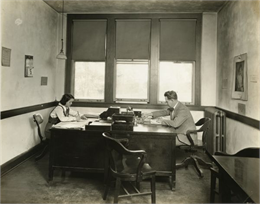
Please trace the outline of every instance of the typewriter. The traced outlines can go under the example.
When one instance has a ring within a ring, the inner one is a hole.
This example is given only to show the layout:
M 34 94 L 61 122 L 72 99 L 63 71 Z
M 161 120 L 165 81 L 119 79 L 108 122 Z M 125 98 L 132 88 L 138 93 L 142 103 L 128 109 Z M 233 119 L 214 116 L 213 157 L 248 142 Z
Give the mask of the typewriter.
M 112 117 L 112 130 L 120 130 L 133 131 L 135 116 L 133 112 L 123 112 L 120 114 L 113 114 Z

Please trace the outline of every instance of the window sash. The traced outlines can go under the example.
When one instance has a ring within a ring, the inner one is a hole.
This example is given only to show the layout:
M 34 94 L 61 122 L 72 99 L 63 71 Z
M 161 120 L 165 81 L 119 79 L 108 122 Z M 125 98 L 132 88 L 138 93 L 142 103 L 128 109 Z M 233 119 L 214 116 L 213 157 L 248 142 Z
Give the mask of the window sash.
M 104 102 L 105 100 L 105 73 L 106 65 L 105 61 L 75 61 L 74 64 L 74 72 L 73 76 L 74 80 L 73 87 L 73 92 L 74 96 L 77 101 L 96 102 Z M 98 68 L 96 69 L 103 69 L 103 71 L 101 70 L 101 75 L 97 75 L 97 73 L 91 75 L 83 72 L 84 67 L 83 63 L 86 63 L 85 68 L 88 69 L 87 71 L 93 72 L 93 67 Z M 86 88 L 85 92 L 82 92 L 88 95 L 84 97 L 79 97 L 78 89 L 82 89 L 82 85 L 86 79 L 87 81 L 86 83 L 85 81 Z M 98 77 L 103 77 L 103 82 L 101 79 L 101 85 L 98 83 L 93 83 L 93 80 Z M 77 75 L 80 77 L 85 76 L 87 76 L 83 78 L 85 79 L 80 81 L 83 83 L 77 85 L 78 79 L 77 80 Z M 78 67 L 80 70 L 82 72 L 77 74 L 77 68 L 77 63 L 82 63 L 81 68 L 80 66 Z M 102 96 L 99 94 L 91 93 L 92 90 L 99 92 L 101 88 Z M 97 67 L 97 64 L 99 64 L 99 67 Z M 92 97 L 95 96 L 96 94 L 96 97 Z M 95 75 L 95 77 L 92 76 Z
M 114 78 L 115 78 L 114 95 L 114 101 L 118 103 L 123 103 L 127 102 L 132 103 L 148 103 L 149 101 L 149 66 L 150 62 L 147 60 L 140 60 L 134 59 L 136 60 L 122 59 L 117 59 L 119 60 L 115 60 L 115 66 L 116 66 Z M 146 76 L 142 75 L 144 77 L 141 77 L 140 73 L 140 69 L 139 71 L 135 70 L 131 70 L 131 72 L 136 72 L 136 76 L 140 78 L 139 81 L 143 81 L 142 80 L 146 81 L 145 90 L 146 93 L 143 98 L 133 97 L 122 96 L 122 89 L 121 92 L 118 97 L 118 88 L 120 87 L 122 88 L 124 84 L 121 82 L 124 81 L 124 83 L 128 83 L 130 81 L 125 80 L 121 80 L 121 81 L 118 80 L 119 66 L 124 64 L 129 65 L 128 67 L 123 67 L 129 69 L 130 65 L 131 67 L 132 65 L 132 69 L 138 69 L 138 68 L 133 66 L 134 65 L 138 65 L 143 66 L 147 65 Z
M 165 104 L 164 93 L 167 91 L 172 90 L 176 91 L 178 96 L 178 100 L 184 103 L 185 104 L 194 105 L 195 103 L 195 62 L 193 61 L 177 61 L 179 62 L 173 61 L 160 61 L 159 63 L 158 76 L 158 90 L 157 103 L 161 104 Z M 181 66 L 185 66 L 185 64 L 189 65 L 190 63 L 191 67 L 191 71 L 190 69 L 191 74 L 191 78 L 187 79 L 187 75 L 189 71 L 187 69 L 186 73 L 182 73 L 179 71 L 177 71 L 179 69 L 181 69 Z M 191 96 L 185 97 L 185 93 L 187 96 L 187 93 L 183 92 L 183 88 L 188 88 L 186 85 L 190 83 L 190 95 Z M 161 74 L 162 68 L 166 69 L 168 69 L 167 75 L 167 79 L 161 79 L 162 75 Z M 169 82 L 170 83 L 167 83 L 172 85 L 164 89 L 163 91 L 161 85 L 162 87 L 161 80 Z M 181 85 L 177 82 L 178 84 L 174 83 L 180 79 L 182 79 Z M 177 77 L 176 75 L 177 80 L 174 79 L 176 70 L 178 74 Z M 182 99 L 187 98 L 190 97 L 190 102 Z M 190 80 L 190 82 L 184 83 L 186 78 L 186 81 Z M 163 64 L 168 67 L 161 67 L 164 65 Z M 170 69 L 176 69 L 175 71 Z

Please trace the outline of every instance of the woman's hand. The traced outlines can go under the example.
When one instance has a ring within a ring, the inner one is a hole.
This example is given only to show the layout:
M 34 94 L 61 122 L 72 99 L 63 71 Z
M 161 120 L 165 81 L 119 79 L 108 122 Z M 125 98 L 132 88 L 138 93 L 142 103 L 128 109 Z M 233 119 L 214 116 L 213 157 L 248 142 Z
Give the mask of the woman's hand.
M 87 119 L 86 115 L 82 115 L 81 118 L 81 119 L 86 120 Z
M 76 118 L 77 122 L 81 121 L 81 118 L 79 112 L 77 112 Z

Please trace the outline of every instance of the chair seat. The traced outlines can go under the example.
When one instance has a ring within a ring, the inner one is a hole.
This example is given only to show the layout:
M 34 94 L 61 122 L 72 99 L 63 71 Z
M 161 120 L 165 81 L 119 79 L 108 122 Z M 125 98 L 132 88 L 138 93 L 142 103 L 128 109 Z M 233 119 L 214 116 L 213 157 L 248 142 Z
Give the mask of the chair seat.
M 138 158 L 124 157 L 123 159 L 118 161 L 117 164 L 117 176 L 119 176 L 126 179 L 129 178 L 134 178 L 135 180 L 137 172 L 136 171 L 137 167 L 140 162 L 140 158 Z M 141 171 L 141 175 L 144 177 L 148 177 L 155 174 L 157 172 L 151 168 L 151 167 L 148 163 L 144 163 L 142 168 Z

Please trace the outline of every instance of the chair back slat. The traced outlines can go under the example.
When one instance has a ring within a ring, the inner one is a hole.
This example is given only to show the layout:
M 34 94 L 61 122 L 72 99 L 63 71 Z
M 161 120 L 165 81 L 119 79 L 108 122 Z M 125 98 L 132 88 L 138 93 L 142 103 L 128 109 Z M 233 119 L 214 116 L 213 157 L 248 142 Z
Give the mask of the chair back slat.
M 111 137 L 109 133 L 105 132 L 102 134 L 106 141 L 107 152 L 109 157 L 109 165 L 111 170 L 115 173 L 121 173 L 122 170 L 126 170 L 127 166 L 125 163 L 126 157 L 127 156 L 133 157 L 136 158 L 136 165 L 132 166 L 131 167 L 132 170 L 135 166 L 134 175 L 135 173 L 138 179 L 142 167 L 144 163 L 146 152 L 143 150 L 130 150 L 125 147 L 117 140 Z
M 43 118 L 41 114 L 34 114 L 33 117 L 33 119 L 37 126 L 38 136 L 40 137 L 41 143 L 43 141 L 43 137 L 41 133 L 41 129 L 40 124 L 43 123 L 44 119 L 43 121 Z
M 211 120 L 210 118 L 206 117 L 204 118 L 202 118 L 195 123 L 195 126 L 202 126 L 199 129 L 195 130 L 188 130 L 186 133 L 187 137 L 191 144 L 191 146 L 194 146 L 195 145 L 193 140 L 190 134 L 193 133 L 203 132 L 202 133 L 202 141 L 204 146 L 205 139 L 207 134 L 207 130 L 208 131 Z

